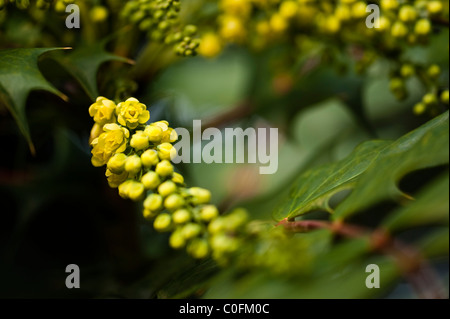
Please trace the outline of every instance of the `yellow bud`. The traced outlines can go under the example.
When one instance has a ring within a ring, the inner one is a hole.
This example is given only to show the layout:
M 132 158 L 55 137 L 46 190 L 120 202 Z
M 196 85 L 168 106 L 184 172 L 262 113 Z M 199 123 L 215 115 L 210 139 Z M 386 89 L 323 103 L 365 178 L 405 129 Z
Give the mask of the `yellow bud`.
M 151 167 L 157 165 L 159 162 L 159 158 L 156 150 L 150 149 L 148 150 L 147 150 L 141 155 L 141 159 L 142 163 L 145 167 Z
M 133 182 L 133 180 L 126 180 L 126 181 L 119 185 L 118 187 L 118 191 L 120 196 L 125 199 L 129 198 L 129 191 L 130 187 Z
M 293 18 L 297 13 L 298 9 L 298 5 L 295 1 L 289 0 L 281 3 L 279 11 L 280 15 L 284 18 L 289 19 Z
M 148 125 L 145 129 L 144 131 L 150 141 L 154 143 L 159 143 L 161 140 L 163 131 L 161 127 L 154 125 Z
M 440 98 L 442 103 L 447 104 L 449 104 L 449 90 L 446 90 L 442 92 Z
M 376 31 L 381 32 L 383 32 L 389 29 L 391 25 L 391 23 L 389 19 L 383 16 L 381 16 L 377 19 L 379 19 L 378 24 L 379 24 L 379 28 L 376 28 Z
M 128 190 L 128 195 L 131 200 L 135 201 L 142 200 L 143 198 L 145 189 L 143 184 L 139 182 L 135 181 L 134 181 L 129 185 Z
M 417 19 L 417 12 L 413 6 L 409 5 L 405 5 L 401 7 L 401 8 L 398 15 L 399 19 L 404 22 L 411 22 Z
M 173 167 L 171 163 L 167 160 L 163 160 L 157 164 L 156 167 L 155 172 L 161 176 L 164 177 L 169 176 L 173 174 Z
M 152 194 L 148 195 L 143 204 L 145 209 L 155 212 L 162 208 L 163 199 L 162 196 L 161 196 L 157 194 Z
M 176 150 L 171 143 L 163 143 L 159 145 L 158 144 L 157 149 L 159 158 L 163 160 L 168 160 L 172 159 L 177 155 Z
M 108 17 L 109 13 L 107 8 L 103 6 L 95 6 L 91 9 L 90 14 L 91 18 L 93 22 L 99 23 L 105 21 Z
M 161 128 L 163 132 L 169 129 L 168 124 L 169 124 L 168 122 L 163 120 L 164 121 L 159 121 L 151 123 L 150 125 L 153 126 L 157 126 Z
M 177 209 L 181 207 L 185 204 L 185 201 L 183 197 L 178 194 L 171 194 L 165 199 L 164 204 L 165 208 L 172 211 Z
M 186 209 L 177 209 L 173 214 L 173 219 L 174 223 L 179 224 L 183 224 L 191 220 L 191 213 Z
M 108 183 L 111 188 L 116 188 L 125 181 L 128 177 L 128 173 L 126 171 L 122 171 L 124 172 L 120 174 L 116 174 L 112 173 L 109 169 L 107 169 L 105 175 L 107 177 Z
M 209 253 L 209 246 L 207 241 L 203 239 L 196 239 L 191 242 L 187 248 L 188 253 L 193 257 L 199 259 L 205 258 Z
M 184 177 L 180 174 L 176 172 L 174 172 L 172 176 L 172 181 L 177 184 L 184 184 Z
M 203 56 L 207 58 L 212 58 L 217 56 L 222 50 L 222 45 L 219 37 L 214 33 L 208 33 L 204 35 L 203 35 L 201 39 L 200 45 L 198 49 L 198 53 Z
M 438 0 L 433 0 L 435 1 L 428 1 L 427 6 L 427 10 L 430 14 L 434 15 L 439 13 L 442 11 L 443 7 L 442 2 Z
M 203 207 L 202 206 L 200 213 L 201 219 L 207 222 L 212 220 L 218 216 L 219 214 L 219 212 L 215 205 L 207 205 Z
M 430 78 L 435 79 L 436 79 L 440 76 L 441 72 L 441 68 L 436 64 L 432 64 L 427 70 L 427 74 Z
M 241 41 L 246 35 L 246 31 L 244 26 L 241 20 L 234 16 L 228 15 L 222 17 L 221 22 L 220 34 L 225 40 L 232 41 Z
M 341 25 L 340 21 L 336 16 L 332 15 L 331 15 L 321 20 L 320 26 L 325 33 L 332 34 L 333 34 L 339 31 L 341 27 Z
M 185 240 L 183 236 L 180 231 L 176 230 L 178 231 L 173 232 L 170 237 L 169 240 L 169 244 L 172 248 L 177 249 L 184 247 L 185 243 Z
M 166 213 L 162 213 L 156 217 L 153 225 L 155 229 L 156 230 L 161 232 L 166 231 L 168 231 L 171 225 L 171 217 L 170 215 Z
M 159 175 L 155 172 L 154 171 L 150 171 L 148 172 L 142 176 L 141 181 L 145 188 L 148 189 L 152 190 L 159 186 L 161 182 Z
M 137 155 L 132 155 L 127 158 L 125 165 L 125 169 L 128 173 L 132 174 L 136 174 L 139 173 L 142 167 L 142 163 L 140 157 Z
M 210 222 L 208 225 L 208 232 L 212 234 L 216 234 L 226 229 L 226 222 L 224 218 L 222 217 L 218 217 Z
M 211 198 L 211 194 L 209 190 L 203 188 L 197 187 L 193 187 L 189 189 L 189 193 L 192 197 L 192 203 L 195 205 L 207 204 L 210 200 Z
M 335 16 L 342 21 L 350 20 L 352 13 L 348 5 L 342 4 L 338 6 L 337 5 L 335 12 Z
M 199 235 L 201 231 L 201 227 L 199 224 L 193 223 L 188 223 L 181 228 L 181 232 L 184 238 L 187 240 L 191 239 Z
M 289 27 L 288 23 L 284 17 L 280 14 L 273 14 L 271 18 L 269 23 L 271 28 L 274 32 L 280 33 L 284 31 Z
M 437 103 L 438 101 L 436 95 L 432 93 L 428 93 L 426 94 L 425 94 L 422 100 L 425 105 L 433 105 Z
M 424 113 L 426 110 L 426 105 L 423 103 L 418 103 L 414 106 L 413 111 L 413 113 L 416 115 L 420 115 Z
M 116 174 L 120 174 L 124 171 L 126 162 L 128 157 L 123 153 L 116 153 L 108 160 L 107 167 L 112 173 Z
M 413 76 L 415 74 L 415 70 L 413 65 L 409 64 L 405 64 L 401 66 L 400 73 L 402 77 L 407 78 Z
M 421 19 L 416 22 L 414 29 L 415 34 L 422 36 L 429 34 L 431 31 L 432 25 L 431 27 L 431 22 L 427 19 Z
M 408 29 L 406 25 L 399 21 L 398 21 L 396 22 L 395 22 L 391 29 L 391 34 L 393 37 L 400 38 L 405 37 L 408 33 Z
M 142 131 L 137 131 L 132 137 L 130 141 L 130 145 L 135 149 L 137 150 L 141 150 L 145 149 L 149 147 L 149 139 L 147 135 Z
M 397 9 L 399 4 L 398 0 L 381 0 L 381 2 L 380 4 L 382 9 L 385 10 L 393 10 Z
M 163 143 L 173 143 L 177 141 L 178 137 L 178 135 L 176 131 L 172 128 L 168 128 L 167 130 L 163 132 L 163 135 L 161 141 Z
M 145 218 L 149 220 L 150 220 L 157 216 L 158 212 L 159 211 L 154 211 L 147 209 L 144 208 L 143 213 L 144 218 Z
M 360 19 L 366 16 L 367 14 L 366 9 L 367 5 L 366 3 L 362 1 L 358 1 L 357 3 L 353 4 L 352 9 L 352 16 L 357 19 Z
M 158 193 L 162 196 L 165 197 L 177 191 L 177 186 L 172 181 L 168 180 L 159 185 L 158 189 Z

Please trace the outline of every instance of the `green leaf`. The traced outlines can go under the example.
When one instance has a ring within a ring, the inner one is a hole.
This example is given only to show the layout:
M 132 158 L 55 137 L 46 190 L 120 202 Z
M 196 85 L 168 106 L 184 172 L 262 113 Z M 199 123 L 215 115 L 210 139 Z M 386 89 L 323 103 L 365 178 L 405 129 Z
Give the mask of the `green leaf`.
M 119 61 L 132 64 L 133 61 L 110 53 L 105 50 L 106 43 L 111 40 L 109 37 L 102 41 L 91 45 L 77 48 L 67 56 L 61 57 L 58 60 L 62 65 L 80 84 L 91 99 L 94 100 L 98 97 L 97 78 L 98 68 L 104 63 L 108 61 Z
M 397 184 L 403 176 L 415 170 L 446 164 L 449 160 L 448 111 L 394 142 L 384 141 L 371 141 L 363 143 L 358 147 L 346 158 L 341 161 L 310 170 L 303 174 L 294 185 L 289 196 L 278 208 L 273 215 L 276 220 L 287 218 L 291 219 L 297 216 L 316 210 L 323 210 L 333 213 L 328 203 L 332 196 L 342 190 L 353 189 L 352 193 L 342 202 L 338 205 L 333 215 L 337 219 L 343 219 L 374 204 L 387 199 L 398 199 L 402 197 L 408 197 L 398 189 Z
M 334 216 L 335 219 L 344 219 L 376 203 L 389 199 L 397 200 L 405 196 L 397 186 L 398 182 L 407 174 L 413 171 L 430 167 L 446 164 L 449 162 L 449 135 L 448 110 L 447 112 L 423 125 L 417 129 L 405 135 L 384 149 L 382 151 L 377 158 L 367 170 L 359 179 L 353 191 L 336 209 Z
M 299 178 L 292 189 L 288 198 L 283 205 L 280 205 L 273 215 L 276 220 L 280 220 L 284 218 L 292 218 L 314 210 L 323 210 L 333 212 L 328 203 L 329 199 L 335 194 L 346 189 L 350 189 L 354 186 L 355 180 L 360 174 L 364 172 L 367 168 L 375 159 L 380 150 L 390 143 L 383 141 L 368 141 L 359 146 L 346 158 L 338 162 L 325 165 L 315 169 L 308 171 Z
M 448 222 L 449 214 L 449 175 L 447 173 L 427 187 L 417 196 L 417 200 L 391 214 L 384 222 L 382 225 L 391 232 L 401 230 L 407 228 L 435 222 L 446 221 Z
M 433 232 L 426 237 L 422 239 L 417 244 L 421 252 L 426 258 L 430 258 L 444 256 L 448 256 L 449 252 L 449 227 L 438 229 Z
M 59 48 L 36 48 L 34 49 L 12 49 L 0 50 L 0 99 L 10 111 L 15 119 L 22 133 L 29 143 L 30 150 L 34 153 L 34 147 L 31 138 L 25 111 L 27 97 L 32 90 L 45 90 L 57 95 L 66 101 L 67 97 L 51 85 L 44 77 L 41 73 L 38 67 L 38 60 L 41 55 L 50 51 L 58 50 Z

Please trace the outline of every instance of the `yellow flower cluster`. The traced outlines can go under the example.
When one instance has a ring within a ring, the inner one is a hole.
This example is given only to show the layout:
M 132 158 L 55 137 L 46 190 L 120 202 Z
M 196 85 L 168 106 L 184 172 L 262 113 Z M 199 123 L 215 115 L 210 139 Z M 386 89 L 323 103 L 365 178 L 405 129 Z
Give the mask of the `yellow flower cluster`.
M 14 3 L 18 9 L 24 10 L 29 8 L 32 2 L 35 2 L 36 7 L 39 9 L 44 9 L 44 10 L 48 9 L 52 4 L 54 7 L 55 11 L 60 12 L 65 12 L 66 6 L 69 4 L 75 3 L 75 0 L 38 0 L 34 1 L 30 0 L 0 0 L 0 10 L 1 10 L 7 6 L 9 2 L 10 3 Z
M 143 216 L 149 220 L 153 220 L 153 226 L 158 231 L 172 231 L 169 242 L 174 249 L 186 247 L 188 253 L 196 258 L 203 258 L 211 254 L 219 261 L 224 261 L 229 254 L 236 250 L 239 242 L 236 235 L 246 221 L 246 212 L 238 209 L 225 216 L 219 216 L 218 208 L 210 204 L 211 194 L 208 190 L 197 187 L 186 188 L 183 176 L 175 171 L 171 161 L 176 155 L 176 151 L 172 144 L 178 139 L 176 131 L 169 127 L 168 121 L 160 121 L 148 124 L 150 114 L 146 106 L 133 97 L 117 104 L 103 97 L 98 97 L 95 103 L 90 106 L 89 113 L 95 122 L 91 134 L 92 164 L 97 167 L 106 165 L 106 176 L 110 187 L 117 188 L 119 195 L 123 198 L 143 202 Z
M 321 43 L 328 47 L 334 45 L 339 49 L 355 46 L 361 54 L 355 54 L 356 70 L 361 73 L 378 58 L 386 58 L 398 65 L 398 69 L 391 76 L 391 91 L 400 100 L 407 96 L 406 84 L 404 82 L 405 76 L 400 74 L 400 67 L 403 62 L 401 54 L 405 47 L 428 43 L 434 27 L 433 21 L 448 21 L 449 3 L 443 0 L 381 0 L 377 3 L 380 15 L 370 20 L 371 28 L 365 23 L 372 11 L 366 9 L 374 1 L 360 0 L 342 0 L 330 1 L 308 0 L 220 0 L 218 5 L 220 14 L 216 18 L 217 28 L 213 31 L 207 30 L 202 36 L 199 52 L 202 56 L 210 58 L 218 55 L 228 43 L 235 43 L 245 45 L 258 50 L 274 46 L 281 42 L 291 44 L 293 57 L 309 50 L 317 50 Z M 437 96 L 443 93 L 438 84 L 440 71 L 436 65 L 415 65 L 417 77 L 427 88 L 429 92 Z M 423 103 L 416 107 L 416 113 L 420 110 L 426 110 Z M 319 43 L 319 46 L 312 46 L 311 43 Z

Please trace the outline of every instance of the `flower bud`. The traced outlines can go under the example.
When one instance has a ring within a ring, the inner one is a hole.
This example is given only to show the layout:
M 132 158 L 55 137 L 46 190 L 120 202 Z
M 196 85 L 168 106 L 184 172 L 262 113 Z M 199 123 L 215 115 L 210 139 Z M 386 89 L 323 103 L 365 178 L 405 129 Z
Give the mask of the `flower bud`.
M 172 181 L 168 180 L 159 185 L 158 189 L 158 193 L 162 196 L 165 197 L 177 191 L 177 186 Z
M 145 189 L 143 184 L 139 182 L 135 181 L 133 181 L 128 187 L 128 195 L 131 200 L 135 201 L 142 200 L 143 198 Z
M 179 224 L 183 224 L 191 220 L 191 213 L 186 209 L 179 209 L 175 211 L 172 216 L 174 223 Z
M 200 225 L 195 223 L 188 223 L 181 228 L 181 232 L 184 238 L 187 240 L 191 239 L 199 235 L 202 229 Z
M 172 248 L 177 249 L 184 247 L 185 243 L 185 240 L 183 236 L 179 230 L 175 230 L 171 235 L 169 239 L 169 244 Z
M 415 104 L 415 105 L 413 109 L 413 113 L 416 115 L 422 115 L 426 110 L 426 105 L 423 103 L 419 103 Z
M 421 19 L 416 22 L 414 29 L 415 34 L 419 36 L 424 36 L 430 33 L 432 28 L 431 22 L 427 19 Z
M 181 207 L 185 204 L 185 201 L 183 197 L 178 194 L 171 194 L 165 199 L 164 204 L 165 208 L 171 211 L 175 210 Z
M 203 206 L 200 211 L 200 215 L 201 219 L 207 222 L 208 222 L 216 218 L 219 214 L 219 212 L 215 205 L 207 205 L 205 206 Z
M 150 149 L 148 150 L 147 150 L 141 155 L 141 159 L 142 163 L 145 167 L 151 167 L 157 165 L 159 162 L 159 158 L 156 150 Z
M 130 179 L 128 180 L 127 180 L 118 186 L 119 195 L 123 198 L 125 199 L 129 198 L 129 191 L 131 184 L 134 181 Z
M 203 188 L 197 187 L 193 187 L 189 189 L 189 193 L 192 197 L 191 202 L 195 205 L 207 204 L 210 200 L 211 198 L 211 194 L 209 190 Z
M 145 129 L 144 131 L 150 141 L 154 143 L 158 143 L 161 141 L 162 137 L 163 131 L 161 128 L 161 127 L 154 125 L 148 125 Z
M 125 169 L 128 173 L 132 174 L 136 174 L 139 173 L 142 167 L 142 163 L 140 157 L 137 155 L 132 155 L 127 158 L 125 165 Z
M 144 208 L 154 212 L 155 211 L 157 211 L 162 208 L 163 199 L 162 196 L 161 196 L 157 194 L 151 194 L 147 196 L 147 197 L 144 201 Z
M 147 149 L 149 146 L 149 139 L 147 135 L 143 133 L 145 132 L 143 131 L 137 131 L 132 137 L 130 141 L 130 144 L 134 149 L 139 150 Z
M 161 232 L 166 231 L 168 231 L 171 225 L 171 217 L 170 215 L 166 213 L 162 213 L 156 217 L 154 222 L 153 225 L 155 229 L 156 230 Z
M 449 104 L 449 90 L 446 90 L 442 92 L 440 98 L 442 103 L 447 104 Z
M 128 157 L 123 153 L 116 153 L 108 160 L 107 167 L 112 173 L 116 174 L 120 174 L 124 171 L 126 162 Z
M 168 160 L 173 159 L 176 155 L 176 150 L 171 143 L 163 143 L 159 145 L 158 145 L 157 149 L 159 158 L 163 160 Z
M 417 17 L 417 13 L 414 7 L 410 5 L 405 5 L 401 7 L 401 8 L 398 15 L 399 19 L 404 22 L 409 22 L 414 21 Z
M 199 259 L 205 258 L 209 253 L 210 250 L 209 245 L 207 241 L 203 239 L 195 239 L 189 244 L 187 248 L 187 252 L 193 257 Z
M 159 186 L 161 182 L 159 175 L 155 172 L 154 171 L 150 171 L 148 172 L 142 176 L 141 181 L 146 189 L 148 189 L 152 190 Z
M 167 160 L 163 160 L 157 164 L 156 167 L 155 172 L 159 174 L 160 176 L 164 177 L 169 176 L 173 174 L 173 167 L 171 163 Z
M 172 176 L 172 181 L 177 184 L 183 185 L 184 183 L 184 177 L 180 174 L 176 172 L 174 172 Z

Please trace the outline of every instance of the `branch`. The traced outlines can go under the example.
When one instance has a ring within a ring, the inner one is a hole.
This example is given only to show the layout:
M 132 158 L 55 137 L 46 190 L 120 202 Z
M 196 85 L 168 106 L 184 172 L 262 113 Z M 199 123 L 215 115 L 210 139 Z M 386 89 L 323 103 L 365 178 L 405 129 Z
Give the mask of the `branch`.
M 371 250 L 383 253 L 392 257 L 402 272 L 404 276 L 410 283 L 412 287 L 419 297 L 425 299 L 447 299 L 444 287 L 440 283 L 439 278 L 423 257 L 420 252 L 413 247 L 391 237 L 387 231 L 380 229 L 375 230 L 355 225 L 346 224 L 342 222 L 335 222 L 316 220 L 289 221 L 286 217 L 275 226 L 282 226 L 287 230 L 293 232 L 306 232 L 317 229 L 328 229 L 333 233 L 349 238 L 359 238 L 365 236 L 369 236 L 371 245 Z

